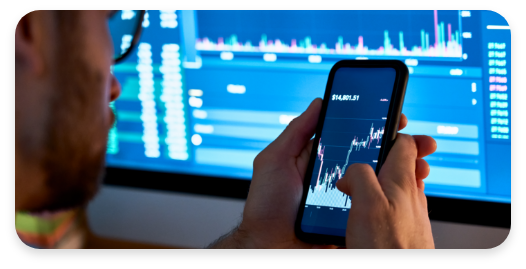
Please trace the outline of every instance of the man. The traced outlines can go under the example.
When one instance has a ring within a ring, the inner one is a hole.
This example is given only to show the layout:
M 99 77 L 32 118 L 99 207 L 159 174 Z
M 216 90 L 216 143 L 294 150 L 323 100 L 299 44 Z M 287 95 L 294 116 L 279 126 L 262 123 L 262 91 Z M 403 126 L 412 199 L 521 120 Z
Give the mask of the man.
M 110 71 L 114 54 L 111 37 L 108 31 L 108 18 L 113 13 L 106 11 L 37 11 L 26 15 L 17 26 L 15 37 L 16 133 L 15 148 L 16 180 L 15 209 L 34 212 L 51 211 L 83 205 L 96 194 L 103 169 L 108 131 L 115 119 L 108 104 L 120 95 L 120 86 Z M 400 134 L 377 178 L 370 165 L 356 164 L 349 167 L 345 176 L 336 184 L 339 189 L 353 197 L 353 206 L 350 211 L 347 232 L 347 247 L 360 248 L 434 248 L 422 179 L 428 176 L 430 166 L 421 158 L 434 152 L 436 145 L 432 138 L 425 136 L 411 136 Z M 306 248 L 319 247 L 299 241 L 294 234 L 293 226 L 302 193 L 302 184 L 312 146 L 310 139 L 314 133 L 321 107 L 321 99 L 315 99 L 303 114 L 291 122 L 284 132 L 255 158 L 252 182 L 242 220 L 238 227 L 210 246 L 220 248 Z M 408 121 L 403 115 L 400 126 L 404 128 Z

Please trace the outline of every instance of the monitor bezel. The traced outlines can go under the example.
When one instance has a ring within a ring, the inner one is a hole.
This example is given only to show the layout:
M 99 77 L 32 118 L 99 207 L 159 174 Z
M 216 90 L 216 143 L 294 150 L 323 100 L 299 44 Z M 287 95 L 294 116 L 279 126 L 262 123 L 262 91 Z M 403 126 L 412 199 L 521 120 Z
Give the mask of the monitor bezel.
M 176 173 L 132 169 L 112 167 L 107 167 L 105 171 L 104 182 L 105 185 L 117 186 L 180 193 L 185 193 L 201 195 L 239 199 L 246 199 L 250 186 L 250 180 L 239 179 L 223 177 L 215 177 Z M 447 198 L 428 196 L 427 198 L 429 215 L 431 220 L 496 227 L 505 228 L 510 228 L 511 224 L 511 204 L 495 202 L 481 201 Z

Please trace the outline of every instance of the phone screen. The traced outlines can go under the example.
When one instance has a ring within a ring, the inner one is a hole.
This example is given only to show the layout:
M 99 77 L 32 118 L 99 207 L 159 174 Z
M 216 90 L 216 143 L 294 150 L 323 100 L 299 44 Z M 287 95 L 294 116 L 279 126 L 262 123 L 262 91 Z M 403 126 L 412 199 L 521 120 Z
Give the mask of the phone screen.
M 336 182 L 344 175 L 347 168 L 354 163 L 365 163 L 371 165 L 374 171 L 376 169 L 383 137 L 386 126 L 388 112 L 396 76 L 396 70 L 392 68 L 361 68 L 341 67 L 335 73 L 323 126 L 319 138 L 316 157 L 306 201 L 301 227 L 303 232 L 310 233 L 340 236 L 344 236 L 351 202 L 351 198 L 336 188 Z

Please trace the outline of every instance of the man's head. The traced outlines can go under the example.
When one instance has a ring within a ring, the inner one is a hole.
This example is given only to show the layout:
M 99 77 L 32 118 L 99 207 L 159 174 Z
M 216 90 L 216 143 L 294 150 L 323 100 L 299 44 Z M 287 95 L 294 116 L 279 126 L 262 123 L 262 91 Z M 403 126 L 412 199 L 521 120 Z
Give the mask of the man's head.
M 120 87 L 114 76 L 110 72 L 110 67 L 113 61 L 113 51 L 112 42 L 108 27 L 108 18 L 111 13 L 107 11 L 35 11 L 24 16 L 17 25 L 15 37 L 15 73 L 16 101 L 15 120 L 16 210 L 40 211 L 61 209 L 83 204 L 96 193 L 104 163 L 108 131 L 114 120 L 114 116 L 108 104 L 120 95 Z

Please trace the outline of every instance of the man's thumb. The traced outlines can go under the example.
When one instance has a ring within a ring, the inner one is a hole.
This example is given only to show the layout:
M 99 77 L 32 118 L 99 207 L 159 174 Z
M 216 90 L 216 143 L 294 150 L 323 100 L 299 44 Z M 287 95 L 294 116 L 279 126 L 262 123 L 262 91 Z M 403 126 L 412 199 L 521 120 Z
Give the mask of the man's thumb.
M 267 147 L 267 150 L 273 151 L 282 156 L 286 155 L 296 157 L 299 155 L 307 143 L 314 135 L 318 121 L 318 119 L 322 105 L 322 99 L 316 97 L 309 106 L 305 112 L 304 112 L 298 117 L 291 121 L 284 131 Z
M 374 171 L 371 166 L 367 164 L 355 163 L 350 166 L 345 173 L 344 177 L 339 180 L 336 184 L 337 188 L 344 193 L 352 197 L 352 201 L 374 199 L 378 198 L 383 195 L 382 190 Z

